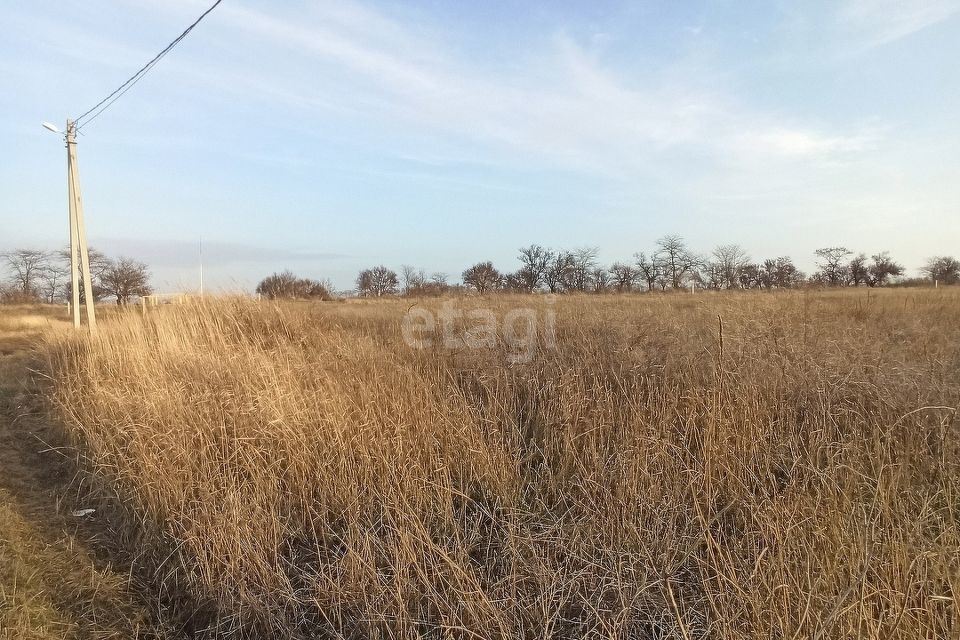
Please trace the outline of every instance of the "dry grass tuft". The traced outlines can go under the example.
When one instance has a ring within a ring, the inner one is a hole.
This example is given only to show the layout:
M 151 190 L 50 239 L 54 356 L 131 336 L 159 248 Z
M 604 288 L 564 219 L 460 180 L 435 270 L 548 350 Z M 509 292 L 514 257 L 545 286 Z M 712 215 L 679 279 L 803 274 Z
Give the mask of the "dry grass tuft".
M 508 345 L 489 350 L 411 350 L 400 337 L 400 319 L 410 303 L 265 306 L 233 301 L 118 318 L 95 339 L 62 337 L 50 346 L 49 363 L 57 406 L 88 461 L 89 485 L 113 509 L 126 545 L 153 574 L 158 588 L 189 601 L 196 630 L 236 637 L 677 638 L 944 638 L 958 630 L 960 511 L 960 291 L 867 292 L 562 298 L 556 305 L 558 349 L 541 349 L 528 364 L 507 365 Z M 508 298 L 491 301 L 500 313 L 522 304 L 544 311 L 543 299 Z

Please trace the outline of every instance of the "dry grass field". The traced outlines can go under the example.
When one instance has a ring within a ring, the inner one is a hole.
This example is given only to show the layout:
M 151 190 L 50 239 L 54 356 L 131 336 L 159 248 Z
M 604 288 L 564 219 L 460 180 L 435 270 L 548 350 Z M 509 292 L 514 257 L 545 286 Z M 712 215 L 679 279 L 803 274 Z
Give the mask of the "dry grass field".
M 75 466 L 63 456 L 64 432 L 46 419 L 49 412 L 44 392 L 49 388 L 36 373 L 41 366 L 42 344 L 69 326 L 63 307 L 27 306 L 0 306 L 0 637 L 4 640 L 48 640 L 72 638 L 149 638 L 148 629 L 161 629 L 131 588 L 130 576 L 104 556 L 98 535 L 104 532 L 69 514 L 77 506 L 71 480 Z
M 960 633 L 960 289 L 584 297 L 463 299 L 446 303 L 464 310 L 487 306 L 499 321 L 494 344 L 481 348 L 440 344 L 414 350 L 404 339 L 402 318 L 410 309 L 440 313 L 440 300 L 272 305 L 235 300 L 118 315 L 105 324 L 97 338 L 54 332 L 46 341 L 43 389 L 81 460 L 74 492 L 110 526 L 111 543 L 134 557 L 132 574 L 147 582 L 184 631 L 197 637 L 294 638 L 947 638 Z M 522 306 L 528 308 L 537 343 L 512 344 L 504 317 Z M 459 319 L 455 334 L 472 328 L 469 317 Z

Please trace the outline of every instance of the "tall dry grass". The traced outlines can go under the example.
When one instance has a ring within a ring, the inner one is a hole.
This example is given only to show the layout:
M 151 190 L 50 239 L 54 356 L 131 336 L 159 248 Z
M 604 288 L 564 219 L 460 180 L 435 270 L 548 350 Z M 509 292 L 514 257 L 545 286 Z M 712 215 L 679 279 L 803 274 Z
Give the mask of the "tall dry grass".
M 411 303 L 276 306 L 234 301 L 164 310 L 145 319 L 134 313 L 103 328 L 98 338 L 61 338 L 50 345 L 49 364 L 57 407 L 86 459 L 85 486 L 113 512 L 119 535 L 164 596 L 190 612 L 192 631 L 227 637 L 570 638 L 942 638 L 958 633 L 960 510 L 960 291 L 924 291 L 564 298 L 556 303 L 557 349 L 540 348 L 530 363 L 508 365 L 509 344 L 486 350 L 410 349 L 401 338 L 400 319 Z M 494 304 L 499 314 L 521 304 L 547 309 L 540 298 L 459 301 L 460 305 Z

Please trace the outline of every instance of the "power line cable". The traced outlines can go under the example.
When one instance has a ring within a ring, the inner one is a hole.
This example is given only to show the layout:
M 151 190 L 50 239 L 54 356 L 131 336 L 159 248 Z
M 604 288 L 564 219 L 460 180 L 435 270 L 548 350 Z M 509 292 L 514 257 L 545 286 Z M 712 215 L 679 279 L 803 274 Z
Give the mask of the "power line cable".
M 210 13 L 223 1 L 217 0 L 175 39 L 146 64 L 120 86 L 91 108 L 75 119 L 78 130 L 92 121 L 121 97 L 145 75 L 168 53 L 181 41 Z M 87 116 L 91 116 L 86 121 L 81 123 Z

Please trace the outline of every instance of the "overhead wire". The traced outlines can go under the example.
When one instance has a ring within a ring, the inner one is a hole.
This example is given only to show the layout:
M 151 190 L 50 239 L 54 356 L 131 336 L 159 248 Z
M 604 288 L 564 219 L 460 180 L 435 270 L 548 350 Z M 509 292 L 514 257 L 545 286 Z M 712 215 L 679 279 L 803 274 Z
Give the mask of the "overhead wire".
M 171 42 L 167 46 L 116 89 L 92 107 L 75 119 L 76 126 L 78 131 L 95 119 L 128 91 L 166 55 L 178 44 L 209 14 L 223 1 L 216 0 L 213 4 L 205 11 L 175 39 Z

